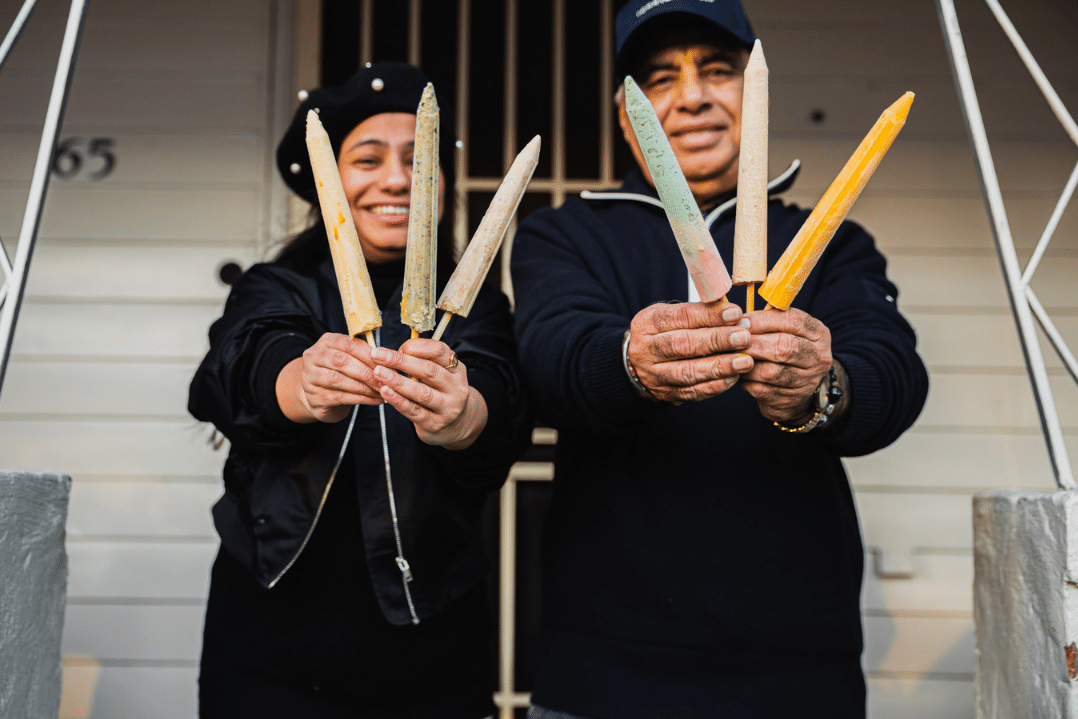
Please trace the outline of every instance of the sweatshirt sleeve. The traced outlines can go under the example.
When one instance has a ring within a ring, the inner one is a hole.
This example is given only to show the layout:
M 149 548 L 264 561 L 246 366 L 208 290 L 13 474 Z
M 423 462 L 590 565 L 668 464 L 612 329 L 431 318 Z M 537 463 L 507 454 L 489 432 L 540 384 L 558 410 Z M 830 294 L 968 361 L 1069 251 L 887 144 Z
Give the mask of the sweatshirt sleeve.
M 600 223 L 585 223 L 564 207 L 559 210 L 542 210 L 529 216 L 515 235 L 512 259 L 516 329 L 525 380 L 540 418 L 557 427 L 578 427 L 602 434 L 615 434 L 627 431 L 660 408 L 636 395 L 625 372 L 621 351 L 622 340 L 637 309 L 629 306 L 625 298 L 633 293 L 615 285 L 634 282 L 632 277 L 618 276 L 614 261 L 607 258 L 607 248 L 618 247 L 611 229 Z
M 307 436 L 311 427 L 288 420 L 278 406 L 275 391 L 276 379 L 282 368 L 315 342 L 325 329 L 316 318 L 317 290 L 313 281 L 269 265 L 255 265 L 244 274 L 232 289 L 221 316 L 209 330 L 210 349 L 197 370 L 190 384 L 188 410 L 196 419 L 211 422 L 232 442 L 272 449 L 293 445 Z
M 823 322 L 831 332 L 832 354 L 846 368 L 850 384 L 849 411 L 834 429 L 811 434 L 845 457 L 867 454 L 889 445 L 911 426 L 923 408 L 928 393 L 928 375 L 923 362 L 916 350 L 916 336 L 913 328 L 898 310 L 898 289 L 886 274 L 886 259 L 876 248 L 873 238 L 856 223 L 846 222 L 832 241 L 814 272 L 816 279 L 806 297 L 799 296 L 794 304 Z
M 513 321 L 505 295 L 492 288 L 484 287 L 469 315 L 452 322 L 445 340 L 465 365 L 469 384 L 482 395 L 487 407 L 487 423 L 480 435 L 472 445 L 462 450 L 450 450 L 438 447 L 429 447 L 452 480 L 465 487 L 479 489 L 493 489 L 499 487 L 505 479 L 512 465 L 528 446 L 533 425 L 533 417 L 527 395 L 522 385 L 512 327 Z

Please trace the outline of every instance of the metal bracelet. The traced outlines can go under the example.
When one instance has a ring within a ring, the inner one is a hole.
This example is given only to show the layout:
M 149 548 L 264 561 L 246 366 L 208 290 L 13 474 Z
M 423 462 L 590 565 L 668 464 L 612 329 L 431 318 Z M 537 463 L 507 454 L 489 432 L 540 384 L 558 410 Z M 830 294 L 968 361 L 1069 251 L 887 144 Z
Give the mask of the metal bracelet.
M 788 427 L 778 422 L 772 422 L 776 427 L 785 432 L 799 434 L 806 433 L 818 428 L 823 429 L 829 424 L 831 416 L 835 410 L 835 406 L 843 395 L 842 389 L 837 386 L 837 375 L 833 365 L 828 373 L 821 380 L 816 390 L 817 408 L 813 416 L 805 423 L 797 427 Z
M 627 376 L 628 377 L 635 392 L 643 398 L 653 401 L 659 401 L 643 383 L 639 379 L 628 355 L 628 349 L 631 337 L 630 330 L 626 329 L 622 344 L 622 353 L 623 367 Z

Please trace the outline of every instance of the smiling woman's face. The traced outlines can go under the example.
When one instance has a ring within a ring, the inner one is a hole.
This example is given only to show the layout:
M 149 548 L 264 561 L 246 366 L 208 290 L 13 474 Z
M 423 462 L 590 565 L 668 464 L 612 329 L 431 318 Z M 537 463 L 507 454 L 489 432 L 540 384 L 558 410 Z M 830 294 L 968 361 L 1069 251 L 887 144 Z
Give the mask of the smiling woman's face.
M 342 142 L 338 165 L 344 191 L 349 203 L 365 258 L 368 262 L 379 263 L 404 258 L 406 245 L 416 116 L 408 113 L 383 113 L 371 117 L 356 126 Z M 439 173 L 439 220 L 442 215 L 444 184 Z

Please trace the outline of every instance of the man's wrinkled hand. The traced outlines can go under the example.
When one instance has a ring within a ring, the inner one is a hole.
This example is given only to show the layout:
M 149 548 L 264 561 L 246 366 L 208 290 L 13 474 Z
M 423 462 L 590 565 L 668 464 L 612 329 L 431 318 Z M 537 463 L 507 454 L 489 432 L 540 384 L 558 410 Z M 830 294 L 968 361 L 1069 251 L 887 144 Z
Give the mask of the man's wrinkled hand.
M 753 360 L 745 351 L 751 344 L 751 335 L 743 324 L 741 309 L 725 300 L 707 303 L 655 304 L 642 310 L 632 319 L 628 357 L 640 381 L 656 400 L 677 403 L 702 400 L 720 394 L 737 382 L 739 376 L 753 367 Z

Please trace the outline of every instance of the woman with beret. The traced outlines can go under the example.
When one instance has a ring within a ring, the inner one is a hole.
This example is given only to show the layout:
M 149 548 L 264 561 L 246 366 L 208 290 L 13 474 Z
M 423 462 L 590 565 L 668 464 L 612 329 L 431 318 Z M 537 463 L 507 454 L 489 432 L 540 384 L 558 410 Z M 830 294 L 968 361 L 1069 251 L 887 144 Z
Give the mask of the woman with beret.
M 224 470 L 225 494 L 212 510 L 222 545 L 212 570 L 204 630 L 199 699 L 201 718 L 251 716 L 480 719 L 492 713 L 491 619 L 486 600 L 486 564 L 478 532 L 479 511 L 490 492 L 500 486 L 527 439 L 530 426 L 518 380 L 509 306 L 500 291 L 484 288 L 468 318 L 450 324 L 442 342 L 411 338 L 400 316 L 416 108 L 427 79 L 418 69 L 401 63 L 379 63 L 362 69 L 343 86 L 310 92 L 278 147 L 278 166 L 288 187 L 318 207 L 304 136 L 306 111 L 315 108 L 330 138 L 382 314 L 376 349 L 348 336 L 322 218 L 290 242 L 272 262 L 254 265 L 235 283 L 222 315 L 210 328 L 210 349 L 191 383 L 189 409 L 196 418 L 213 423 L 231 442 Z M 452 197 L 453 133 L 442 110 L 440 211 Z M 437 266 L 440 285 L 453 270 L 444 232 Z

